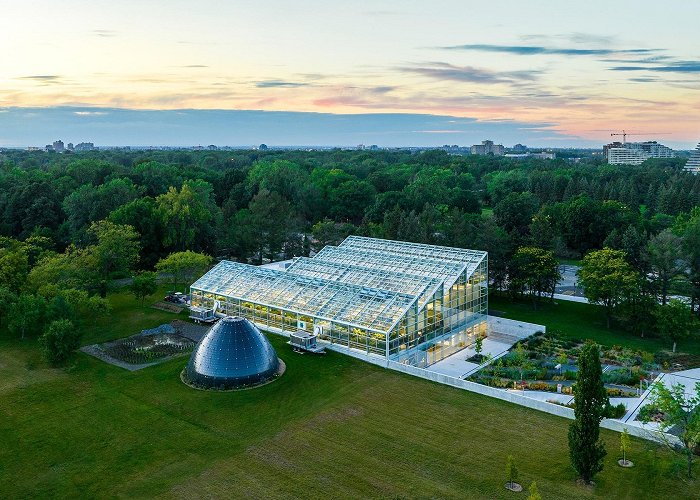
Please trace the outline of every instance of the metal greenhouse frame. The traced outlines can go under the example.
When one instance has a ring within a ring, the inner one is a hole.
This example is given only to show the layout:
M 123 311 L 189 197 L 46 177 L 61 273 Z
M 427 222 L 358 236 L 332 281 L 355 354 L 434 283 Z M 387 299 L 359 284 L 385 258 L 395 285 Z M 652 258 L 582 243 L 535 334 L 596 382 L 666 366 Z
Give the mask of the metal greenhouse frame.
M 345 346 L 419 366 L 429 365 L 470 344 L 477 334 L 486 334 L 487 288 L 487 252 L 352 236 L 338 246 L 327 246 L 312 258 L 298 257 L 285 271 L 226 261 L 222 261 L 191 286 L 192 306 L 217 309 L 219 314 L 246 317 L 262 328 L 283 333 L 300 330 L 318 333 L 320 338 Z

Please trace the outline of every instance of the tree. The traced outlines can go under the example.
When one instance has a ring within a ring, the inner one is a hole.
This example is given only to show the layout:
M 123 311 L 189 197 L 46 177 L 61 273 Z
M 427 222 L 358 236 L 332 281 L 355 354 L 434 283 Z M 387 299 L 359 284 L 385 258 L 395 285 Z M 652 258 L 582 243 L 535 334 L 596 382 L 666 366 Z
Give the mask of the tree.
M 328 245 L 337 245 L 343 241 L 348 236 L 354 232 L 355 228 L 352 224 L 340 224 L 327 218 L 322 221 L 320 221 L 313 225 L 311 230 L 314 241 L 312 241 L 311 246 L 315 252 L 319 252 L 324 247 Z
M 130 289 L 133 295 L 140 301 L 142 307 L 143 306 L 145 298 L 155 293 L 157 289 L 157 276 L 155 272 L 144 271 L 134 275 Z
M 161 195 L 156 198 L 157 209 L 161 219 L 164 230 L 163 243 L 166 248 L 181 251 L 188 249 L 206 248 L 210 246 L 210 240 L 204 236 L 212 234 L 218 216 L 219 210 L 213 201 L 213 187 L 208 183 L 202 180 L 185 181 L 179 191 L 175 187 L 170 187 L 167 193 Z
M 640 272 L 644 272 L 644 266 L 643 251 L 646 241 L 644 235 L 638 231 L 634 226 L 629 226 L 622 235 L 621 240 L 621 250 L 625 251 L 626 259 L 629 261 L 633 268 Z
M 689 306 L 679 299 L 671 299 L 668 304 L 658 306 L 655 310 L 654 314 L 656 321 L 657 332 L 664 338 L 673 342 L 673 352 L 676 352 L 677 342 L 689 336 L 692 331 L 697 328 L 698 322 L 696 318 L 692 313 Z
M 296 214 L 288 201 L 277 193 L 263 189 L 252 199 L 247 209 L 240 210 L 233 219 L 231 226 L 233 243 L 243 250 L 243 255 L 247 257 L 253 252 L 256 263 L 262 263 L 264 256 L 273 261 L 281 251 L 290 234 L 294 232 L 296 219 Z
M 477 336 L 475 340 L 474 349 L 477 356 L 480 356 L 483 348 L 483 336 L 479 334 L 477 334 Z
M 670 287 L 674 280 L 680 276 L 685 269 L 687 265 L 683 259 L 683 241 L 669 230 L 665 230 L 650 240 L 647 246 L 647 251 L 649 262 L 654 278 L 652 278 L 663 306 L 667 303 Z
M 528 489 L 529 494 L 528 499 L 529 500 L 542 500 L 542 497 L 539 492 L 536 482 L 533 481 Z
M 521 247 L 515 253 L 511 261 L 510 285 L 519 291 L 526 290 L 531 296 L 535 308 L 543 293 L 552 294 L 561 277 L 558 263 L 552 252 L 534 247 Z
M 508 455 L 506 463 L 506 467 L 505 471 L 508 484 L 508 488 L 512 490 L 516 489 L 517 482 L 518 476 L 518 470 L 516 466 L 512 455 Z
M 528 192 L 522 193 L 510 193 L 498 203 L 494 207 L 494 217 L 498 225 L 517 238 L 521 238 L 527 235 L 533 218 L 538 209 L 538 204 L 537 200 L 533 194 Z
M 10 290 L 4 286 L 0 286 L 0 326 L 2 325 L 2 321 L 14 303 L 17 299 L 17 295 Z
M 605 248 L 605 249 L 591 252 L 585 256 L 582 262 L 582 266 L 577 273 L 580 283 L 584 288 L 584 295 L 590 302 L 604 306 L 606 313 L 607 327 L 610 328 L 612 314 L 615 308 L 627 297 L 636 291 L 639 286 L 639 276 L 626 261 L 624 252 Z
M 40 334 L 42 330 L 46 309 L 46 302 L 42 297 L 30 294 L 24 293 L 18 297 L 17 301 L 13 304 L 8 312 L 8 329 L 11 333 L 20 335 L 21 339 L 25 339 L 26 336 Z
M 132 226 L 139 234 L 139 239 L 141 246 L 139 265 L 145 268 L 152 268 L 163 255 L 163 236 L 164 230 L 161 217 L 158 212 L 156 203 L 153 198 L 145 197 L 133 201 L 118 208 L 109 215 L 108 220 L 116 224 Z
M 348 220 L 355 223 L 360 223 L 367 207 L 371 206 L 376 194 L 374 187 L 366 181 L 350 180 L 341 184 L 330 192 L 329 197 L 329 203 L 331 215 L 337 220 Z
M 577 381 L 574 387 L 575 420 L 570 424 L 568 436 L 571 463 L 583 482 L 589 484 L 596 473 L 601 471 L 603 467 L 603 459 L 606 454 L 604 444 L 599 438 L 600 430 L 599 426 L 606 413 L 609 401 L 603 382 L 598 345 L 589 341 L 582 347 L 578 362 L 579 370 L 577 374 Z
M 565 366 L 568 362 L 569 360 L 566 351 L 562 350 L 556 357 L 556 361 L 560 366 L 560 373 L 564 370 Z
M 658 423 L 659 429 L 665 434 L 659 435 L 670 448 L 676 451 L 681 451 L 685 454 L 687 462 L 687 477 L 691 478 L 692 474 L 694 450 L 700 445 L 700 382 L 695 383 L 695 395 L 688 395 L 685 385 L 681 384 L 673 385 L 670 389 L 660 382 L 653 384 L 649 398 L 649 404 L 642 407 L 639 413 L 639 419 L 645 423 L 658 420 L 656 416 L 661 412 L 662 418 Z M 681 446 L 666 437 L 665 433 L 670 431 L 677 436 Z
M 209 255 L 189 251 L 173 253 L 161 260 L 156 265 L 156 269 L 159 273 L 167 275 L 175 286 L 185 284 L 191 284 L 195 279 L 205 272 L 210 265 L 212 260 Z
M 22 246 L 14 249 L 4 248 L 0 248 L 0 283 L 11 290 L 20 291 L 25 284 L 29 268 L 28 265 L 28 257 L 26 252 Z
M 646 333 L 653 331 L 656 321 L 655 314 L 659 306 L 657 301 L 654 296 L 644 292 L 641 288 L 635 290 L 619 304 L 615 312 L 615 316 L 627 330 L 643 338 Z
M 97 244 L 89 248 L 94 254 L 97 274 L 101 280 L 107 280 L 114 276 L 122 276 L 128 273 L 135 265 L 138 260 L 140 245 L 138 240 L 139 236 L 133 226 L 117 224 L 104 220 L 90 224 L 89 232 L 97 239 Z
M 139 197 L 139 190 L 130 180 L 117 178 L 97 187 L 86 184 L 69 194 L 63 201 L 63 207 L 68 218 L 68 226 L 75 237 L 81 236 L 84 228 L 91 222 L 104 219 L 116 208 Z
M 632 464 L 626 460 L 626 455 L 630 448 L 631 444 L 629 433 L 625 427 L 620 435 L 620 450 L 623 455 L 621 466 L 627 466 Z
M 687 261 L 689 268 L 689 280 L 691 287 L 691 309 L 695 310 L 695 306 L 700 304 L 700 213 L 695 217 L 693 217 L 687 225 L 684 231 L 683 240 L 683 244 Z M 700 212 L 699 209 L 695 212 Z
M 477 227 L 477 233 L 472 245 L 468 247 L 486 251 L 488 252 L 489 266 L 489 279 L 494 289 L 497 290 L 501 289 L 507 277 L 507 270 L 508 262 L 513 250 L 513 244 L 512 239 L 506 231 L 497 225 L 492 217 L 480 218 Z M 458 245 L 464 247 L 467 245 Z
M 27 283 L 27 288 L 32 291 L 38 291 L 50 285 L 66 288 L 93 290 L 97 288 L 98 282 L 96 256 L 91 250 L 70 245 L 63 254 L 49 254 L 45 256 L 33 267 L 28 276 Z
M 64 319 L 60 319 L 52 322 L 39 340 L 42 346 L 42 350 L 45 357 L 51 364 L 58 365 L 66 361 L 70 356 L 74 352 L 78 349 L 80 345 L 81 333 L 70 320 Z

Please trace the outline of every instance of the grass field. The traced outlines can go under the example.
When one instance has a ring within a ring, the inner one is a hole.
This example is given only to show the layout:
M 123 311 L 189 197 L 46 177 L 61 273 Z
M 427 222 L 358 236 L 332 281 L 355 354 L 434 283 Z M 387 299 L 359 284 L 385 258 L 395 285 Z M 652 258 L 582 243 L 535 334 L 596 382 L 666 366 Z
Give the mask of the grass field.
M 214 393 L 192 390 L 181 383 L 178 376 L 186 360 L 178 359 L 136 372 L 128 372 L 82 354 L 65 370 L 48 369 L 39 361 L 34 341 L 0 340 L 0 498 L 93 497 L 148 497 L 359 498 L 515 498 L 503 488 L 505 457 L 514 455 L 523 485 L 535 480 L 544 498 L 698 498 L 698 483 L 682 479 L 682 466 L 664 450 L 635 438 L 630 456 L 637 466 L 626 470 L 615 465 L 619 436 L 612 432 L 602 432 L 610 454 L 593 490 L 578 486 L 569 465 L 566 438 L 568 420 L 390 371 L 335 353 L 317 357 L 292 353 L 280 337 L 270 338 L 288 368 L 282 379 L 257 389 L 231 393 Z M 156 325 L 163 318 L 140 312 L 128 319 L 130 297 L 116 295 L 113 318 L 87 342 Z
M 161 285 L 156 293 L 146 299 L 143 307 L 126 288 L 110 294 L 109 301 L 112 309 L 109 315 L 98 319 L 95 324 L 87 326 L 83 339 L 84 345 L 104 342 L 136 334 L 146 328 L 151 328 L 178 319 L 187 319 L 187 314 L 184 310 L 180 315 L 159 310 L 150 306 L 164 297 L 166 290 L 172 289 L 172 285 Z
M 620 345 L 652 352 L 663 350 L 670 350 L 671 344 L 658 338 L 641 338 L 614 326 L 610 329 L 606 328 L 604 311 L 600 306 L 561 300 L 556 300 L 553 304 L 546 299 L 539 305 L 537 310 L 533 309 L 531 301 L 512 300 L 501 295 L 491 294 L 489 298 L 489 308 L 493 311 L 498 311 L 505 318 L 545 325 L 548 329 L 557 333 L 564 337 L 582 339 L 591 339 L 604 346 Z M 700 342 L 696 339 L 689 339 L 678 342 L 678 351 L 700 355 Z

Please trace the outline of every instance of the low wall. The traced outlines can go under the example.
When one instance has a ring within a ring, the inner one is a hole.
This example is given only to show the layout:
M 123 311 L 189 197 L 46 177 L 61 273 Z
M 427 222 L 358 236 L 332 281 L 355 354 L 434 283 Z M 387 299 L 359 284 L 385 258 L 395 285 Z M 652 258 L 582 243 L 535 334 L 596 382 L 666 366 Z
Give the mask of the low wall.
M 569 301 L 583 303 L 589 303 L 588 299 L 584 297 L 570 295 L 564 294 L 556 294 L 556 292 L 553 296 L 554 299 L 559 300 Z
M 512 336 L 522 340 L 538 332 L 546 332 L 546 326 L 518 321 L 494 316 L 488 316 L 488 320 L 489 331 L 492 331 Z
M 466 390 L 487 396 L 518 404 L 559 416 L 572 419 L 574 415 L 573 410 L 567 407 L 524 397 L 520 394 L 515 393 L 460 379 L 446 375 L 428 371 L 423 369 L 391 361 L 387 361 L 386 367 L 393 370 L 405 373 L 425 379 Z

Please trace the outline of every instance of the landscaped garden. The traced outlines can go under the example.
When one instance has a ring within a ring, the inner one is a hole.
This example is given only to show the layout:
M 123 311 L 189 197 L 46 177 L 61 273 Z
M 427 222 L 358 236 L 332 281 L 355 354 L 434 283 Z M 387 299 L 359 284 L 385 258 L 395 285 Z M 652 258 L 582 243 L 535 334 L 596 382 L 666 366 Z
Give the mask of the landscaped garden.
M 544 333 L 540 332 L 516 344 L 509 352 L 470 377 L 471 381 L 499 388 L 572 394 L 572 387 L 578 372 L 578 357 L 584 341 L 568 338 L 562 338 L 555 333 Z M 609 397 L 636 397 L 659 373 L 661 365 L 652 354 L 616 345 L 602 351 L 603 380 Z M 618 405 L 610 416 L 618 417 L 624 415 L 625 411 L 624 405 Z

